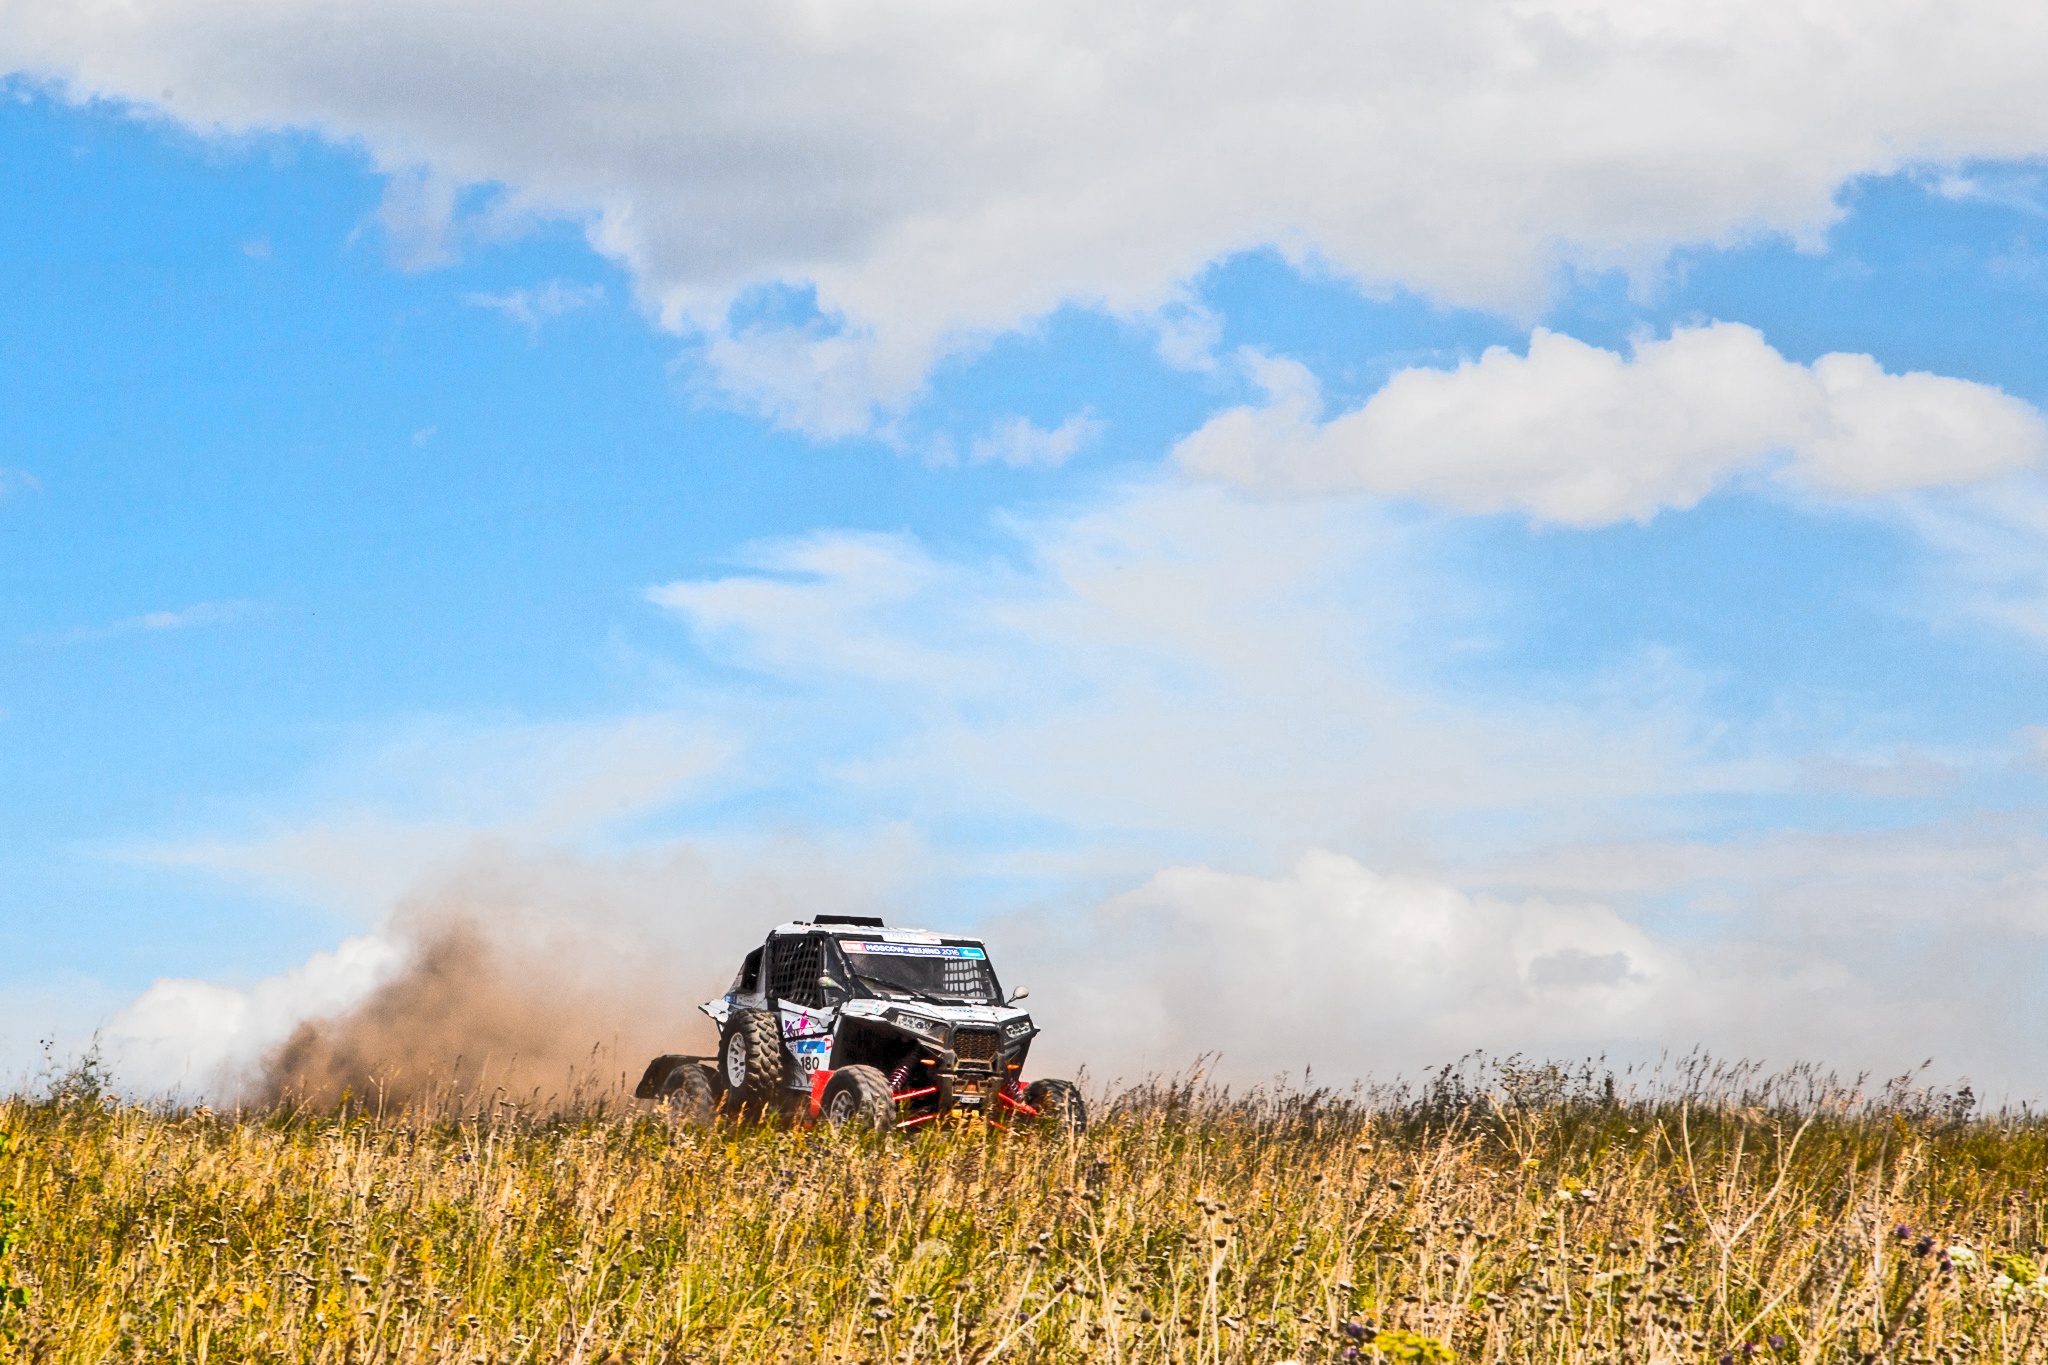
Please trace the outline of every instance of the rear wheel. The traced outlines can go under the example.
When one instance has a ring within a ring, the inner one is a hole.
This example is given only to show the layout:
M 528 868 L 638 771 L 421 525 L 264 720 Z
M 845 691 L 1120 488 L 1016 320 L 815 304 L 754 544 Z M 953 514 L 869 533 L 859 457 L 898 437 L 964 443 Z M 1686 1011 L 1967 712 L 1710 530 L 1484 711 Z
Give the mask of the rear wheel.
M 734 1013 L 727 1022 L 720 1049 L 720 1072 L 729 1095 L 745 1112 L 757 1112 L 771 1106 L 780 1096 L 784 1066 L 779 1029 L 774 1018 L 760 1011 L 745 1010 Z
M 710 1076 L 702 1065 L 695 1061 L 686 1061 L 673 1066 L 657 1088 L 656 1101 L 668 1105 L 677 1120 L 692 1126 L 709 1126 L 716 1115 L 717 1096 Z
M 896 1104 L 887 1079 L 879 1069 L 863 1064 L 836 1069 L 827 1084 L 822 1100 L 822 1116 L 832 1127 L 848 1127 L 864 1131 L 885 1132 L 894 1128 L 896 1120 Z
M 1070 1081 L 1055 1079 L 1042 1079 L 1032 1083 L 1025 1091 L 1025 1102 L 1038 1113 L 1033 1125 L 1043 1131 L 1065 1134 L 1079 1134 L 1085 1132 L 1087 1125 L 1085 1105 L 1079 1089 Z

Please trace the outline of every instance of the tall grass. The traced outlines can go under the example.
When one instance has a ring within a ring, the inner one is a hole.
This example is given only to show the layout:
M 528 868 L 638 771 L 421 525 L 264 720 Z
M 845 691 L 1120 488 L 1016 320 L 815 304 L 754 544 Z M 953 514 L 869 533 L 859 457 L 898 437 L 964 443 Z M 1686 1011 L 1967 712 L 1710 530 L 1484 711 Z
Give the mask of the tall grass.
M 502 1102 L 479 1112 L 209 1114 L 133 1106 L 75 1093 L 0 1101 L 0 1212 L 14 1240 L 0 1274 L 22 1299 L 0 1303 L 0 1358 L 40 1361 L 362 1361 L 1237 1362 L 1455 1358 L 1473 1361 L 2015 1361 L 2048 1359 L 2048 1288 L 2036 1279 L 2048 1123 L 2020 1113 L 1972 1120 L 1962 1098 L 1902 1089 L 1870 1098 L 1807 1072 L 1775 1077 L 1700 1066 L 1639 1092 L 1601 1073 L 1508 1065 L 1445 1072 L 1415 1091 L 1224 1093 L 1191 1081 L 1154 1084 L 1107 1099 L 1084 1138 L 1013 1138 L 971 1127 L 885 1141 L 811 1128 L 680 1128 L 660 1112 L 602 1101 L 548 1116 Z

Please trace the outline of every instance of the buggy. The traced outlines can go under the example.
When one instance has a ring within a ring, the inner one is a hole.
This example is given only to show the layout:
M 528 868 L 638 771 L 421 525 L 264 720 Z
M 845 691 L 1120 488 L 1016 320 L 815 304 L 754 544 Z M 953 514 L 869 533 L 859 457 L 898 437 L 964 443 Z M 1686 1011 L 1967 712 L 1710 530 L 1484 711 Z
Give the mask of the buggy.
M 1027 1127 L 1080 1132 L 1087 1122 L 1079 1088 L 1067 1080 L 1020 1078 L 1037 1027 L 1017 1002 L 1029 993 L 1020 987 L 1004 996 L 982 941 L 884 925 L 878 917 L 821 914 L 813 921 L 782 924 L 746 957 L 726 994 L 700 1007 L 721 1029 L 716 1059 L 668 1054 L 650 1062 L 634 1093 L 640 1098 L 668 1101 L 688 1121 L 708 1124 L 720 1111 L 739 1118 L 785 1117 L 881 1130 L 910 1129 L 947 1118 L 977 1120 L 1005 1130 Z

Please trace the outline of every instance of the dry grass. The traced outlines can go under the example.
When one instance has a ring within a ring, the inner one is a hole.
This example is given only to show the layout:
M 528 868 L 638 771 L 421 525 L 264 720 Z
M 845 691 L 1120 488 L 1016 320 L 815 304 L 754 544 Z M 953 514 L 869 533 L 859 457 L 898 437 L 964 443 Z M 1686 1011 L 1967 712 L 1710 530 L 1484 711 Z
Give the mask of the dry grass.
M 235 1118 L 126 1106 L 76 1094 L 0 1102 L 0 1193 L 16 1240 L 0 1271 L 26 1301 L 0 1309 L 0 1358 L 41 1361 L 1013 1361 L 1198 1362 L 1426 1358 L 1443 1342 L 1461 1361 L 2044 1360 L 2044 1290 L 2033 1282 L 2048 1125 L 2023 1115 L 1971 1121 L 1949 1099 L 1896 1092 L 1876 1104 L 1808 1077 L 1696 1071 L 1646 1098 L 1616 1097 L 1596 1075 L 1505 1067 L 1402 1094 L 1226 1096 L 1194 1085 L 1155 1086 L 1121 1096 L 1082 1140 L 1014 1139 L 971 1129 L 880 1142 L 814 1129 L 684 1129 L 627 1105 L 540 1118 L 506 1106 L 480 1116 L 275 1115 Z

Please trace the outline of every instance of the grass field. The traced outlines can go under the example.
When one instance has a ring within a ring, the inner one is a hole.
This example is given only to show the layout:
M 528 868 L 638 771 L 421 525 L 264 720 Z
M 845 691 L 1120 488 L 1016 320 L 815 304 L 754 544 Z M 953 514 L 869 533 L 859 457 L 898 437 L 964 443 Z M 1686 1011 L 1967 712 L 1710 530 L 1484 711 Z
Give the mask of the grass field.
M 1697 1066 L 1638 1099 L 1593 1072 L 1505 1066 L 1402 1093 L 1225 1095 L 1193 1083 L 1153 1086 L 1104 1101 L 1086 1137 L 1025 1139 L 968 1129 L 881 1141 L 816 1129 L 683 1128 L 627 1102 L 541 1116 L 503 1102 L 480 1114 L 222 1116 L 127 1106 L 77 1092 L 0 1102 L 4 1358 L 40 1361 L 1235 1361 L 1425 1359 L 1540 1361 L 2011 1361 L 2048 1359 L 2048 1286 L 2037 1279 L 2048 1124 L 2023 1116 L 1971 1120 L 1951 1097 L 1894 1093 L 1874 1103 L 1807 1075 L 1770 1078 Z

